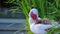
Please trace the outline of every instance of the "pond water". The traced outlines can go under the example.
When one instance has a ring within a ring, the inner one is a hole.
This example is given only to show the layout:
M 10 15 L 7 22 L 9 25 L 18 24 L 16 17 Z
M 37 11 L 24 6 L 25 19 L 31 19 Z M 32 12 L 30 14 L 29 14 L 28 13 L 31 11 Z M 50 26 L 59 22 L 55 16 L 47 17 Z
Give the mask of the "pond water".
M 25 27 L 26 26 L 22 23 L 16 23 L 11 26 L 7 27 L 9 24 L 13 24 L 11 23 L 0 23 L 0 34 L 14 34 L 14 32 L 18 31 L 16 30 L 21 30 L 22 29 L 23 30 Z M 21 31 L 22 32 L 18 32 L 15 34 L 26 34 L 26 31 Z

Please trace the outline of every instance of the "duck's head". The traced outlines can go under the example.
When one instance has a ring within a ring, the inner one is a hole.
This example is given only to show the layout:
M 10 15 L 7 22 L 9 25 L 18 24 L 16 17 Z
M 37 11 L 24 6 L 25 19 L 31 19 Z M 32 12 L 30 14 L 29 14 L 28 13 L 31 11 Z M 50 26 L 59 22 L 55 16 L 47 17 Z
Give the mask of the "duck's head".
M 38 10 L 34 8 L 30 10 L 29 14 L 29 18 L 33 19 L 35 21 L 39 20 L 38 19 Z

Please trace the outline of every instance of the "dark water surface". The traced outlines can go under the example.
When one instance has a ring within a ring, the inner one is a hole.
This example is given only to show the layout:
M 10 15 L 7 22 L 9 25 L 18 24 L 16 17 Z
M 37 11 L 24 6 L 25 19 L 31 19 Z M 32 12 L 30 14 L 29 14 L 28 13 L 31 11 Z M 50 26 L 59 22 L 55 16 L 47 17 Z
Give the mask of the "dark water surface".
M 18 30 L 23 30 L 23 31 L 15 33 L 18 34 L 26 34 L 26 31 L 23 29 L 25 29 L 25 24 L 23 22 L 25 21 L 22 19 L 0 19 L 0 34 L 13 34 Z M 20 24 L 20 22 L 21 22 L 21 23 Z

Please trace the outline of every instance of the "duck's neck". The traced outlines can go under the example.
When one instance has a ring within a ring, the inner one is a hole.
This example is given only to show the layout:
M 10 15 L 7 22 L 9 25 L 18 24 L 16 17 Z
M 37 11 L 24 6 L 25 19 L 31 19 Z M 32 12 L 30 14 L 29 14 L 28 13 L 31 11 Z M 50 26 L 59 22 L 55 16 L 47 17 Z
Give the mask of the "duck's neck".
M 30 25 L 35 24 L 34 20 L 31 18 L 29 18 L 29 23 Z

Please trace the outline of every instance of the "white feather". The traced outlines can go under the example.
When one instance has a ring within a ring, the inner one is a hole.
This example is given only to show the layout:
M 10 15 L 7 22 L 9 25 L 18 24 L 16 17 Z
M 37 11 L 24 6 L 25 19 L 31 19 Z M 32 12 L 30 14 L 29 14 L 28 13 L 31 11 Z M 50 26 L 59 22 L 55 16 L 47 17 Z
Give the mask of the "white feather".
M 36 34 L 47 34 L 46 29 L 53 27 L 52 26 L 52 25 L 40 24 L 35 24 L 33 20 L 31 18 L 29 19 L 30 27 L 31 31 Z M 39 17 L 38 19 L 40 19 Z

